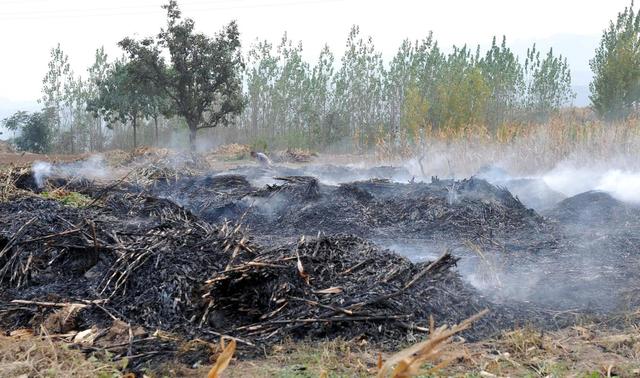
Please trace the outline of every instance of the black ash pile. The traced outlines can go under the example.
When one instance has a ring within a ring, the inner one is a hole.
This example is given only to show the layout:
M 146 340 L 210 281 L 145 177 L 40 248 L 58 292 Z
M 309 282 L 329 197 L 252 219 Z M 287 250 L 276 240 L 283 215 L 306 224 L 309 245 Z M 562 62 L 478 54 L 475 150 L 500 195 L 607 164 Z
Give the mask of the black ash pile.
M 126 186 L 101 195 L 100 203 L 81 208 L 62 205 L 57 201 L 32 195 L 0 203 L 0 324 L 5 332 L 28 327 L 38 331 L 43 327 L 51 334 L 77 332 L 94 328 L 107 330 L 122 324 L 149 330 L 138 338 L 148 342 L 150 332 L 157 329 L 188 337 L 215 338 L 226 335 L 237 338 L 245 345 L 256 346 L 272 344 L 287 338 L 324 337 L 364 338 L 383 343 L 401 343 L 409 334 L 424 331 L 431 314 L 440 323 L 455 323 L 491 305 L 473 290 L 467 287 L 452 269 L 457 259 L 448 254 L 435 261 L 416 264 L 389 251 L 383 250 L 355 236 L 339 235 L 324 236 L 266 247 L 254 242 L 232 223 L 209 224 L 171 201 L 130 192 L 131 187 Z M 516 322 L 519 318 L 496 312 L 470 331 L 468 337 L 486 336 Z M 94 188 L 92 193 L 105 193 Z
M 399 172 L 384 167 L 377 173 L 383 177 L 331 185 L 311 175 L 311 170 L 339 178 L 352 170 L 327 167 L 261 169 L 247 167 L 215 174 L 160 165 L 138 167 L 115 182 L 102 182 L 66 177 L 50 177 L 45 188 L 39 188 L 28 173 L 19 172 L 10 180 L 16 188 L 13 197 L 0 201 L 0 327 L 6 331 L 27 327 L 59 334 L 90 329 L 107 330 L 127 324 L 131 336 L 126 354 L 135 354 L 135 348 L 159 342 L 149 334 L 155 330 L 212 340 L 226 334 L 249 348 L 273 344 L 288 338 L 365 338 L 382 344 L 403 342 L 416 333 L 424 332 L 431 314 L 438 324 L 455 323 L 486 308 L 493 310 L 464 336 L 473 339 L 492 335 L 515 324 L 533 323 L 546 329 L 565 325 L 591 308 L 583 303 L 595 298 L 602 311 L 620 307 L 617 295 L 636 277 L 637 250 L 631 209 L 622 214 L 602 199 L 603 210 L 566 200 L 544 217 L 527 208 L 507 190 L 474 178 L 459 181 L 432 179 L 430 183 L 391 181 Z M 412 241 L 417 244 L 443 246 L 436 260 L 416 262 L 373 244 L 369 240 Z M 501 276 L 501 283 L 488 291 L 479 291 L 461 278 L 455 264 L 460 256 L 474 256 L 477 269 Z M 594 217 L 609 212 L 622 231 L 597 240 L 575 232 L 585 219 L 584 210 Z M 594 267 L 589 259 L 596 250 L 608 255 L 613 271 L 585 277 L 583 269 L 559 269 L 562 265 Z M 88 200 L 68 205 L 43 197 L 43 190 L 78 193 Z M 486 266 L 487 257 L 499 256 L 501 267 Z M 175 352 L 164 340 L 159 349 Z M 627 255 L 628 266 L 616 258 Z M 135 333 L 131 327 L 146 330 Z
M 246 176 L 225 174 L 202 177 L 184 177 L 180 179 L 155 183 L 150 189 L 155 195 L 171 199 L 213 224 L 227 220 L 242 221 L 256 238 L 267 241 L 304 235 L 347 233 L 374 240 L 389 239 L 414 239 L 429 242 L 447 239 L 452 247 L 461 246 L 470 241 L 490 249 L 502 248 L 507 245 L 513 250 L 531 250 L 555 244 L 558 236 L 554 225 L 546 221 L 533 210 L 528 209 L 506 190 L 490 185 L 484 180 L 472 178 L 460 181 L 433 179 L 431 183 L 399 183 L 384 179 L 372 179 L 329 186 L 310 176 L 278 176 L 279 172 L 270 172 L 275 175 L 272 183 L 257 188 L 250 180 L 264 173 L 258 169 L 249 173 L 245 167 Z
M 492 300 L 507 303 L 511 301 L 529 302 L 551 310 L 584 313 L 606 313 L 630 307 L 639 302 L 622 293 L 637 288 L 636 270 L 640 263 L 639 237 L 640 233 L 640 212 L 636 207 L 616 200 L 606 193 L 584 193 L 560 202 L 542 216 L 522 203 L 507 190 L 490 184 L 482 179 L 472 178 L 458 181 L 433 179 L 429 183 L 410 181 L 403 184 L 383 178 L 329 185 L 314 177 L 298 175 L 306 172 L 289 169 L 263 170 L 247 167 L 237 170 L 243 174 L 185 177 L 165 183 L 157 182 L 149 189 L 155 194 L 179 203 L 210 222 L 215 223 L 229 219 L 242 222 L 256 239 L 264 243 L 277 245 L 283 240 L 294 240 L 301 235 L 349 233 L 389 246 L 408 255 L 416 255 L 428 249 L 432 258 L 447 247 L 458 257 L 463 257 L 461 268 L 463 275 Z M 326 167 L 323 174 L 329 175 L 332 167 Z M 272 182 L 260 187 L 266 177 Z

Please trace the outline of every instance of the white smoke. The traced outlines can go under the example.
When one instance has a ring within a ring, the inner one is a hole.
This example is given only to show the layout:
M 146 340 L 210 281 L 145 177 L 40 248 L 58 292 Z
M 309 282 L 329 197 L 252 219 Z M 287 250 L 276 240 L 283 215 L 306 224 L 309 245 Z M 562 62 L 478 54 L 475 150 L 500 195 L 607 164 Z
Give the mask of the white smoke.
M 55 176 L 67 178 L 71 178 L 102 179 L 108 179 L 113 177 L 113 172 L 107 166 L 102 156 L 98 155 L 94 155 L 85 160 L 71 163 L 53 164 L 48 162 L 38 161 L 32 165 L 32 171 L 34 179 L 38 188 L 43 188 L 46 180 L 50 177 Z
M 112 172 L 107 166 L 104 159 L 101 155 L 93 155 L 86 160 L 68 164 L 64 164 L 57 167 L 63 175 L 71 177 L 81 177 L 91 179 L 106 179 L 112 177 Z
M 39 189 L 44 186 L 44 182 L 47 178 L 51 176 L 53 172 L 53 165 L 47 162 L 38 161 L 33 164 L 32 169 L 33 175 L 37 185 Z
M 619 169 L 577 168 L 565 165 L 560 165 L 541 177 L 549 187 L 567 196 L 573 196 L 587 191 L 594 190 L 606 192 L 618 200 L 631 203 L 640 203 L 640 172 Z
M 622 201 L 634 203 L 640 203 L 640 173 L 636 172 L 629 172 L 618 170 L 612 170 L 607 172 L 600 178 L 599 183 L 596 189 L 610 193 L 614 197 Z
M 598 177 L 602 173 L 586 168 L 578 168 L 563 164 L 560 164 L 549 172 L 541 176 L 542 180 L 552 189 L 568 197 L 572 196 L 595 189 L 598 185 Z

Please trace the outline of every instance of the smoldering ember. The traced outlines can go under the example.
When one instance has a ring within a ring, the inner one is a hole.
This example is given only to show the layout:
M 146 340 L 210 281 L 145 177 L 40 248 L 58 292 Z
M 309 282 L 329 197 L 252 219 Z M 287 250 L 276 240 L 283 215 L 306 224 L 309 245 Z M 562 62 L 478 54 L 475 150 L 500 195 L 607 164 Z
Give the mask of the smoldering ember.
M 519 324 L 529 324 L 546 331 L 577 324 L 587 317 L 621 323 L 615 316 L 639 305 L 637 255 L 640 208 L 623 203 L 602 192 L 586 192 L 567 199 L 556 193 L 541 212 L 531 209 L 506 188 L 540 184 L 534 180 L 504 179 L 505 186 L 496 186 L 481 178 L 488 170 L 466 179 L 416 179 L 403 167 L 384 166 L 364 168 L 313 163 L 297 164 L 277 163 L 267 168 L 249 164 L 223 170 L 212 169 L 203 156 L 159 150 L 146 150 L 125 160 L 111 157 L 58 164 L 40 163 L 30 168 L 9 170 L 4 173 L 0 209 L 0 327 L 9 332 L 27 328 L 75 338 L 80 349 L 90 353 L 102 348 L 120 356 L 130 356 L 133 369 L 178 354 L 188 363 L 202 357 L 203 350 L 181 353 L 180 342 L 193 339 L 216 340 L 221 336 L 237 341 L 240 356 L 260 355 L 268 347 L 286 340 L 362 339 L 387 350 L 399 347 L 411 335 L 429 332 L 429 317 L 439 324 L 455 324 L 483 310 L 490 311 L 460 336 L 470 341 L 493 337 Z

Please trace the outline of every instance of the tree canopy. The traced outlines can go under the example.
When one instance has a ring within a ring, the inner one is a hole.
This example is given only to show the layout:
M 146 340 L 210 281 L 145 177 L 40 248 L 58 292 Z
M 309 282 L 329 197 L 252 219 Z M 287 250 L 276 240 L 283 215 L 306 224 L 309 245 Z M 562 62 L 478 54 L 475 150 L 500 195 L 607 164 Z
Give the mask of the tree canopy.
M 136 62 L 128 62 L 121 60 L 115 62 L 107 72 L 105 76 L 98 84 L 97 96 L 89 102 L 88 108 L 101 116 L 110 123 L 114 122 L 131 123 L 133 130 L 133 147 L 137 147 L 137 129 L 139 120 L 148 117 L 156 115 L 159 111 L 161 96 L 155 92 L 155 87 L 144 81 L 139 80 L 137 74 L 139 69 Z
M 14 141 L 19 150 L 37 153 L 48 153 L 50 149 L 50 144 L 51 126 L 55 121 L 55 114 L 51 111 L 29 113 L 24 111 L 19 111 L 2 121 L 3 126 L 12 131 L 19 131 L 19 135 Z
M 47 114 L 52 113 L 49 128 L 51 146 L 58 152 L 100 151 L 105 148 L 130 148 L 132 138 L 135 145 L 164 142 L 183 143 L 185 125 L 193 148 L 198 130 L 224 125 L 233 126 L 222 133 L 229 141 L 276 147 L 304 147 L 317 149 L 364 150 L 380 143 L 401 147 L 437 135 L 499 134 L 505 126 L 545 122 L 574 98 L 567 60 L 552 49 L 541 52 L 534 44 L 523 57 L 518 57 L 507 43 L 506 37 L 494 37 L 487 49 L 465 45 L 443 50 L 431 32 L 419 41 L 404 40 L 390 60 L 376 47 L 373 38 L 362 34 L 358 26 L 353 26 L 347 35 L 344 55 L 336 56 L 326 44 L 314 61 L 307 61 L 302 42 L 291 39 L 287 32 L 276 42 L 258 40 L 242 55 L 237 24 L 231 22 L 211 37 L 196 31 L 194 20 L 182 17 L 176 1 L 166 4 L 166 25 L 153 37 L 139 39 L 125 38 L 118 43 L 125 53 L 122 58 L 109 62 L 103 48 L 98 50 L 85 78 L 73 72 L 69 59 L 59 44 L 51 52 L 51 60 L 43 82 L 41 102 Z M 595 62 L 608 79 L 593 82 L 592 89 L 595 109 L 633 108 L 638 87 L 637 38 L 632 38 L 638 27 L 638 18 L 631 6 L 607 33 Z M 625 100 L 612 101 L 621 92 Z M 606 114 L 622 114 L 619 109 Z
M 596 50 L 594 58 L 590 60 L 590 66 L 595 75 L 590 85 L 591 99 L 593 107 L 599 115 L 609 120 L 625 118 L 637 109 L 640 98 L 640 14 L 634 11 L 634 4 L 632 0 L 630 6 L 625 7 L 624 11 L 619 13 L 615 22 L 611 21 L 609 27 L 603 32 L 599 46 Z
M 185 119 L 190 131 L 190 143 L 194 147 L 198 129 L 214 127 L 227 124 L 242 111 L 243 105 L 241 71 L 243 67 L 237 23 L 231 22 L 213 38 L 194 31 L 195 22 L 188 18 L 183 19 L 176 1 L 172 0 L 164 7 L 167 11 L 167 26 L 154 38 L 149 38 L 139 41 L 129 38 L 124 39 L 118 44 L 123 48 L 134 65 L 133 74 L 139 82 L 145 82 L 159 90 L 168 100 L 168 111 Z M 168 53 L 171 62 L 166 63 L 162 53 Z

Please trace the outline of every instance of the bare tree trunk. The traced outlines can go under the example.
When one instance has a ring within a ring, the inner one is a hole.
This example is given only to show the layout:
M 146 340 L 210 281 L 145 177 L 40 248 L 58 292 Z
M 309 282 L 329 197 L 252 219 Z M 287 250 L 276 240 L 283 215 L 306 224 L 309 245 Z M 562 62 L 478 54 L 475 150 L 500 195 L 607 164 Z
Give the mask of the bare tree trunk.
M 102 119 L 98 117 L 97 122 L 97 150 L 102 153 L 104 146 L 104 138 L 102 130 Z
M 137 147 L 137 117 L 134 116 L 132 121 L 133 133 L 133 149 L 135 150 Z
M 156 115 L 154 115 L 154 119 L 155 131 L 155 145 L 158 146 L 159 144 L 158 124 L 158 116 Z
M 196 123 L 188 122 L 189 130 L 189 141 L 191 149 L 192 152 L 196 152 L 196 143 L 197 131 L 197 127 Z
M 75 154 L 75 134 L 73 124 L 73 120 L 72 118 L 70 125 L 70 138 L 71 154 Z

